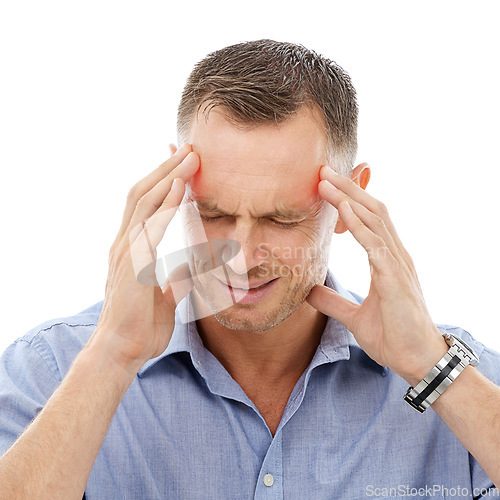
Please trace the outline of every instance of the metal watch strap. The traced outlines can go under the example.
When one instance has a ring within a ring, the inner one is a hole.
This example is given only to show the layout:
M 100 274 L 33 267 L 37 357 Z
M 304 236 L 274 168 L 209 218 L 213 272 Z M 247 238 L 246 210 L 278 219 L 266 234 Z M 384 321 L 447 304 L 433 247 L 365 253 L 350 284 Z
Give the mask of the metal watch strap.
M 477 365 L 478 357 L 470 347 L 461 340 L 446 333 L 442 335 L 450 347 L 448 351 L 434 367 L 415 388 L 409 387 L 403 399 L 417 410 L 422 413 L 443 393 L 467 365 L 472 364 L 473 366 Z

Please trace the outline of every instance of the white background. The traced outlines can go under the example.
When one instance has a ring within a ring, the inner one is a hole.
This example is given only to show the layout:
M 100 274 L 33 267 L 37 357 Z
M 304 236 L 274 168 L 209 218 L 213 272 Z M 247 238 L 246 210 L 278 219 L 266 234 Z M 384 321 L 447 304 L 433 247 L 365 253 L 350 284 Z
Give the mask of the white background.
M 239 41 L 261 38 L 298 42 L 335 60 L 349 72 L 359 93 L 360 117 L 358 162 L 369 161 L 374 172 L 368 191 L 387 204 L 400 235 L 415 261 L 432 319 L 462 326 L 486 344 L 500 351 L 497 309 L 500 268 L 498 256 L 498 118 L 500 114 L 498 51 L 500 40 L 495 1 L 449 2 L 360 1 L 291 3 L 287 2 L 161 2 L 99 1 L 73 2 L 48 0 L 4 3 L 0 15 L 1 77 L 0 81 L 1 247 L 2 283 L 0 349 L 44 320 L 77 312 L 102 299 L 107 273 L 108 250 L 116 234 L 129 188 L 168 157 L 168 142 L 176 142 L 176 109 L 183 86 L 193 64 L 211 51 Z M 345 287 L 364 295 L 369 289 L 369 272 L 364 252 L 348 233 L 334 238 L 331 266 Z

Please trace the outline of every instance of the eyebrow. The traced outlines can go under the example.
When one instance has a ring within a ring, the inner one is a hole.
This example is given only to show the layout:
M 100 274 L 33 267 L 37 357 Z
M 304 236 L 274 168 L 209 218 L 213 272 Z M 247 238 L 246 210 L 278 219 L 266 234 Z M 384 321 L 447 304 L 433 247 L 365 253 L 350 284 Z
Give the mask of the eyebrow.
M 262 213 L 259 217 L 266 218 L 271 218 L 294 221 L 302 220 L 316 213 L 320 207 L 320 202 L 313 205 L 310 209 L 306 210 L 291 207 L 283 205 L 269 212 Z M 208 212 L 223 216 L 234 216 L 235 214 L 231 212 L 227 212 L 219 208 L 215 200 L 211 198 L 206 198 L 194 199 L 190 198 L 189 200 L 195 203 L 198 209 Z

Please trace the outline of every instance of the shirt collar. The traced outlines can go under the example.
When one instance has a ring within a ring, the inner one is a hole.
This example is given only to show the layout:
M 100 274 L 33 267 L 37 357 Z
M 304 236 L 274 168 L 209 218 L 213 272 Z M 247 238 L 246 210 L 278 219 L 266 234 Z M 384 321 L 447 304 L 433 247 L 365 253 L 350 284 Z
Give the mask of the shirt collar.
M 148 360 L 138 372 L 138 376 L 142 377 L 146 372 L 163 359 L 175 353 L 186 352 L 190 354 L 193 364 L 205 378 L 205 369 L 213 365 L 214 357 L 204 346 L 198 333 L 189 294 L 178 305 L 175 314 L 175 325 L 172 337 L 166 350 L 158 357 Z M 361 349 L 353 335 L 344 325 L 332 317 L 328 317 L 320 344 L 307 371 L 311 370 L 321 364 L 350 359 L 350 348 Z M 325 281 L 326 286 L 336 291 L 343 297 L 355 303 L 361 304 L 362 298 L 344 289 L 329 269 Z M 385 375 L 385 367 L 380 366 L 365 354 L 367 362 L 383 375 Z

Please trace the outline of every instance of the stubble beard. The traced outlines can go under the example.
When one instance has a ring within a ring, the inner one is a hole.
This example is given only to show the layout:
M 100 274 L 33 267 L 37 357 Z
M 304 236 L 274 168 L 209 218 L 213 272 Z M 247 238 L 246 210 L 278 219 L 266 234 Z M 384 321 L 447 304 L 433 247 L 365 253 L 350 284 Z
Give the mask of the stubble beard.
M 247 331 L 260 332 L 268 330 L 276 326 L 287 318 L 301 306 L 309 293 L 312 286 L 305 290 L 301 285 L 301 283 L 297 283 L 290 292 L 285 295 L 278 305 L 273 310 L 266 310 L 257 315 L 250 313 L 252 317 L 250 319 L 246 313 L 240 314 L 241 309 L 245 309 L 250 310 L 253 306 L 249 306 L 238 304 L 222 311 L 215 312 L 214 316 L 221 325 L 229 329 L 243 331 Z
M 319 255 L 307 262 L 301 265 L 300 269 L 303 274 L 298 279 L 291 289 L 285 292 L 278 305 L 271 310 L 265 310 L 265 301 L 260 304 L 264 306 L 264 311 L 258 311 L 256 305 L 235 304 L 225 308 L 221 309 L 217 294 L 209 293 L 200 281 L 197 291 L 203 302 L 210 310 L 215 319 L 226 328 L 237 331 L 263 332 L 276 326 L 293 314 L 305 301 L 312 288 L 319 283 L 326 271 L 327 263 Z M 262 273 L 251 272 L 259 270 L 255 269 L 248 272 L 249 279 L 263 277 Z M 288 275 L 279 277 L 280 281 L 293 275 L 291 271 Z M 278 287 L 284 285 L 280 283 Z

